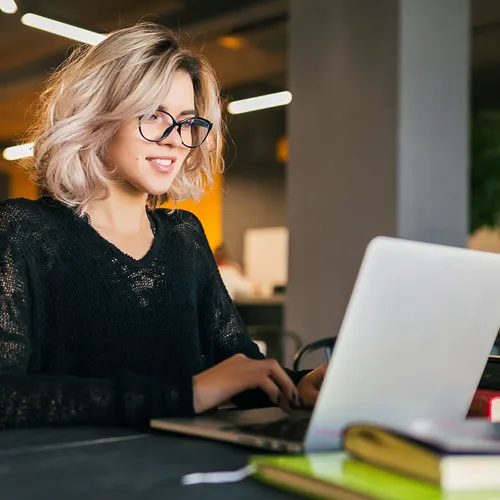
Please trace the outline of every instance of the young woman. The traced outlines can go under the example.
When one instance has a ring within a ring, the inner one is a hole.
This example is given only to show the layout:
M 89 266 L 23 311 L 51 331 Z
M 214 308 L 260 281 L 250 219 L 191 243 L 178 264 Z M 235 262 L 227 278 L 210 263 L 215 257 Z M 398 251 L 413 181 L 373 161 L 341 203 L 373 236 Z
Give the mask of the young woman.
M 324 374 L 325 366 L 305 374 L 286 371 L 275 360 L 265 360 L 249 337 L 222 282 L 200 222 L 189 211 L 157 209 L 164 201 L 199 197 L 221 163 L 221 113 L 217 80 L 207 62 L 182 46 L 169 30 L 152 24 L 141 24 L 115 32 L 96 46 L 77 52 L 51 78 L 41 100 L 38 124 L 34 130 L 34 158 L 29 171 L 45 194 L 39 200 L 11 199 L 0 204 L 0 427 L 69 424 L 146 426 L 151 417 L 186 416 L 206 411 L 231 400 L 244 407 L 277 404 L 284 407 L 314 404 Z

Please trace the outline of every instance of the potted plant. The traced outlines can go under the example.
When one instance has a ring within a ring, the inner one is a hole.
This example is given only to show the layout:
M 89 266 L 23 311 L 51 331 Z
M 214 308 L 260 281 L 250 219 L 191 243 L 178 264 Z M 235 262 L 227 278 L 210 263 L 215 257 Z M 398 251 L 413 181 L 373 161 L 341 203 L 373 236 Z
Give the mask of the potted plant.
M 485 228 L 496 229 L 500 227 L 500 110 L 482 112 L 473 120 L 471 134 L 471 148 L 470 153 L 471 157 L 470 170 L 470 234 L 475 233 L 478 229 Z

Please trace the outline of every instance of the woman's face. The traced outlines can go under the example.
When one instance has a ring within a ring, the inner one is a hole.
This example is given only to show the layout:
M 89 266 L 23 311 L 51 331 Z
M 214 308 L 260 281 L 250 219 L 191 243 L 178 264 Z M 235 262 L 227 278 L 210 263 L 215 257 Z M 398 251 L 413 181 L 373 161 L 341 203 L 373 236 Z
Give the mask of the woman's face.
M 107 160 L 110 169 L 116 169 L 117 180 L 128 190 L 151 195 L 160 195 L 167 192 L 191 149 L 182 144 L 181 138 L 176 127 L 161 143 L 150 142 L 144 138 L 139 129 L 139 120 L 135 118 L 124 123 L 120 126 L 108 145 Z M 141 122 L 142 133 L 149 139 L 157 139 L 153 135 L 159 130 L 164 131 L 172 122 L 169 114 L 177 121 L 195 116 L 194 105 L 194 91 L 191 79 L 187 73 L 178 71 L 173 77 L 170 90 L 160 109 L 169 113 L 157 113 L 144 118 Z M 185 133 L 183 129 L 183 138 Z

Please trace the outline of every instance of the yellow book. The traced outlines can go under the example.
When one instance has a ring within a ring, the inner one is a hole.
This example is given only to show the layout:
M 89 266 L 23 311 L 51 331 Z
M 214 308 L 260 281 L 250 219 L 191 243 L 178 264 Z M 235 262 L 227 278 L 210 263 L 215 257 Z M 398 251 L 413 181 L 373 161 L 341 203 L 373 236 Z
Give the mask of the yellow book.
M 353 456 L 367 463 L 434 484 L 447 491 L 457 491 L 487 489 L 500 489 L 500 442 L 498 425 L 484 421 L 467 421 L 447 424 L 443 423 L 422 422 L 407 430 L 397 430 L 369 423 L 365 424 L 355 424 L 348 426 L 344 433 L 343 448 Z

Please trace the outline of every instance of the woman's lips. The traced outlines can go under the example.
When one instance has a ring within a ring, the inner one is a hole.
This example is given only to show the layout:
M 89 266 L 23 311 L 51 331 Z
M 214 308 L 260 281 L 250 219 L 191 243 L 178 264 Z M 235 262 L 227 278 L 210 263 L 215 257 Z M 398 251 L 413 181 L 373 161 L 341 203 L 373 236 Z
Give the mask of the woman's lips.
M 174 169 L 174 165 L 177 158 L 171 157 L 150 157 L 146 158 L 155 170 L 161 173 L 171 173 Z

